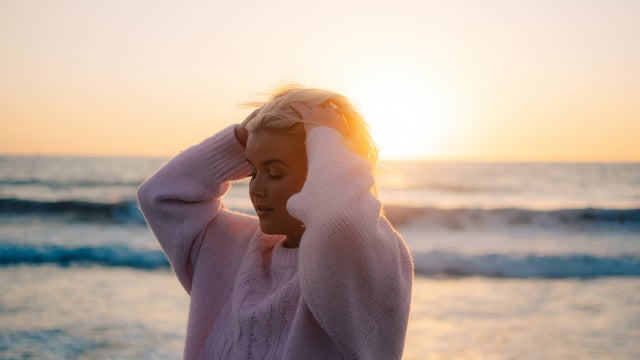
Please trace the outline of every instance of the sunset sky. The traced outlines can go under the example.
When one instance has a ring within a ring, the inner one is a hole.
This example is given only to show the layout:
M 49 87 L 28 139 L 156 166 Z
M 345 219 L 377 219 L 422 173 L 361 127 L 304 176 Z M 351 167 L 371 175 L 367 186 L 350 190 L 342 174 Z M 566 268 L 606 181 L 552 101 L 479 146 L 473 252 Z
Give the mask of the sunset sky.
M 250 111 L 239 104 L 265 98 L 262 94 L 288 82 L 331 89 L 349 96 L 369 120 L 384 157 L 471 160 L 559 161 L 640 161 L 640 0 L 528 0 L 520 1 L 330 0 L 311 2 L 296 0 L 266 1 L 227 0 L 182 2 L 163 0 L 106 1 L 88 0 L 6 0 L 0 2 L 0 154 L 139 155 L 170 156 L 222 128 L 243 119 Z

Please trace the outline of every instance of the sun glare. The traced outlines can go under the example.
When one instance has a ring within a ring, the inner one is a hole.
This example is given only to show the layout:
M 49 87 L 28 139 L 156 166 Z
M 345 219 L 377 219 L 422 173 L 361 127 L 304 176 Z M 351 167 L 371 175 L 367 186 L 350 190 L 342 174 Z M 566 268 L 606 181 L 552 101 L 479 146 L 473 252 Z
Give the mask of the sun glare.
M 413 159 L 443 156 L 446 144 L 451 132 L 451 98 L 444 89 L 438 88 L 437 84 L 422 74 L 404 68 L 399 75 L 397 66 L 392 71 L 388 68 L 376 70 L 374 76 L 355 79 L 349 84 L 348 94 L 370 125 L 373 138 L 380 147 L 380 157 L 384 159 Z

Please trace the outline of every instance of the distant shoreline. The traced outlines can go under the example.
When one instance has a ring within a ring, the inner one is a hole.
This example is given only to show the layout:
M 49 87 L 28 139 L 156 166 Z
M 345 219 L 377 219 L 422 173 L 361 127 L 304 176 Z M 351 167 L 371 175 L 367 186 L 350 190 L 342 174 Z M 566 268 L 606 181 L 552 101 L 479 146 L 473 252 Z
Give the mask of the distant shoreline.
M 489 163 L 502 164 L 635 164 L 640 164 L 640 159 L 636 160 L 545 160 L 543 159 L 537 160 L 495 159 L 480 159 L 432 158 L 416 159 L 382 158 L 378 161 L 382 164 L 387 163 L 401 163 L 405 164 L 416 163 L 436 163 L 473 164 L 485 164 Z M 89 154 L 84 155 L 80 154 L 15 154 L 7 153 L 5 154 L 0 154 L 0 158 L 34 158 L 67 159 L 72 159 L 76 158 L 81 159 L 146 159 L 168 160 L 173 156 L 147 155 L 103 155 L 99 154 L 95 155 Z

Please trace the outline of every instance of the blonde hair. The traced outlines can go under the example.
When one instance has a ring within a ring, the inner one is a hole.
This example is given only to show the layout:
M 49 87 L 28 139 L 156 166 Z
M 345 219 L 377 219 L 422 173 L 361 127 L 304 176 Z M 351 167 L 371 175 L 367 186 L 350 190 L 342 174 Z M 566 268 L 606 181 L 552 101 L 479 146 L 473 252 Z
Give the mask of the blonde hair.
M 248 131 L 254 133 L 262 130 L 266 130 L 304 140 L 305 136 L 305 130 L 299 114 L 290 107 L 291 104 L 298 103 L 313 108 L 330 102 L 335 110 L 344 118 L 346 129 L 344 135 L 351 151 L 369 161 L 374 169 L 378 159 L 378 148 L 371 137 L 368 124 L 351 103 L 345 96 L 327 90 L 308 88 L 297 85 L 290 85 L 279 89 L 273 93 L 267 102 L 255 102 L 246 105 L 260 108 L 254 119 L 247 124 Z

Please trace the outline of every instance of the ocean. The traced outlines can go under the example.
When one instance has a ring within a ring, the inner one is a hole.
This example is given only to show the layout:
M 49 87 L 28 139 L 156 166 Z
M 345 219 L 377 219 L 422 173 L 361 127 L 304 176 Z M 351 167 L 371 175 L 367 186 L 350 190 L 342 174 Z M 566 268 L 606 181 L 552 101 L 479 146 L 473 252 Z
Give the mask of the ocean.
M 414 256 L 416 276 L 404 359 L 542 359 L 589 358 L 640 359 L 640 163 L 386 162 L 378 170 L 378 191 L 388 217 L 405 238 Z M 182 356 L 189 299 L 171 272 L 168 264 L 137 208 L 134 195 L 138 186 L 167 160 L 157 158 L 117 158 L 0 156 L 0 359 L 177 359 Z M 226 196 L 226 205 L 235 210 L 252 214 L 246 182 L 237 182 Z

